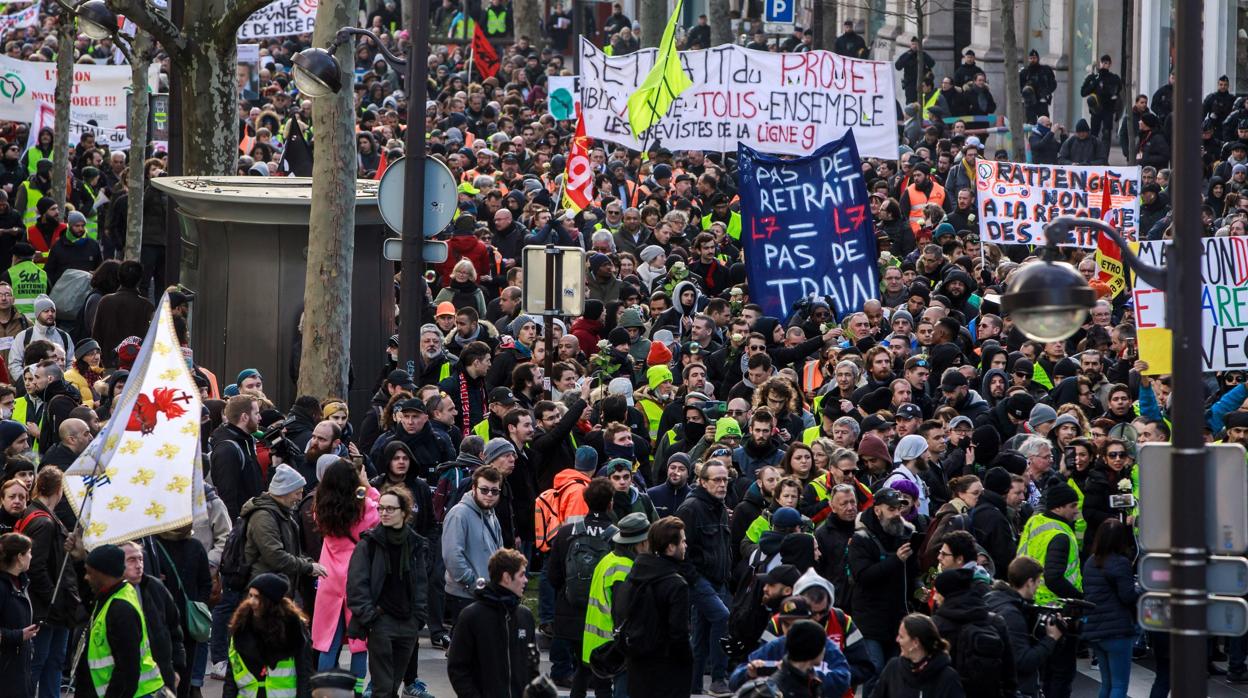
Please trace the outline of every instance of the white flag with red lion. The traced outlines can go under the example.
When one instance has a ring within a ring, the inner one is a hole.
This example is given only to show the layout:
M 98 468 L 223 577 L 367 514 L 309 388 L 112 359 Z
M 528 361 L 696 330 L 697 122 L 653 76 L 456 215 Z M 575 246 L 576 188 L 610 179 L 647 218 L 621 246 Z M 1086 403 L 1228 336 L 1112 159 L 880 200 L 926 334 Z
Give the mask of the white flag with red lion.
M 176 338 L 167 295 L 161 300 L 126 385 L 106 426 L 66 472 L 66 491 L 79 517 L 87 549 L 103 544 L 120 542 L 175 529 L 191 524 L 197 512 L 203 510 L 203 486 L 199 450 L 201 400 L 182 349 Z

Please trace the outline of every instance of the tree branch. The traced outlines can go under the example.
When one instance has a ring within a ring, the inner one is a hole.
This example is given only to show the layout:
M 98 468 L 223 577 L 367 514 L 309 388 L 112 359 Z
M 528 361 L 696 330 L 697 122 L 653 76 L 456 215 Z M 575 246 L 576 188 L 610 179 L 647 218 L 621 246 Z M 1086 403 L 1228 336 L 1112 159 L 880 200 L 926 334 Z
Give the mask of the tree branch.
M 230 9 L 226 11 L 216 25 L 218 35 L 225 33 L 230 37 L 234 37 L 243 23 L 255 12 L 272 3 L 273 0 L 235 0 Z
M 155 38 L 175 62 L 179 60 L 180 55 L 189 50 L 190 39 L 165 15 L 151 8 L 145 0 L 106 0 L 110 9 L 123 15 Z

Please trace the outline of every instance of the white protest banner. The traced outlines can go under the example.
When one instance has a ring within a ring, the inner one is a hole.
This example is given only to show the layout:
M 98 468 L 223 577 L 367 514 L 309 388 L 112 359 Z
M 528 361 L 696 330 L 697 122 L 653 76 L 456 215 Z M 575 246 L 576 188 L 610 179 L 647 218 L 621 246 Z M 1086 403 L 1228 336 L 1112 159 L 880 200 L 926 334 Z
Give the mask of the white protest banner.
M 127 122 L 125 91 L 131 84 L 131 67 L 127 65 L 114 66 L 90 64 L 75 64 L 71 108 L 71 119 L 85 123 L 90 122 L 104 128 L 124 128 Z M 37 103 L 41 101 L 51 104 L 55 102 L 56 69 L 54 63 L 26 61 L 0 56 L 0 119 L 28 123 L 37 112 Z M 148 74 L 152 85 L 157 85 L 159 80 L 159 65 L 153 65 Z
M 243 41 L 311 33 L 314 28 L 318 0 L 277 0 L 255 12 L 238 28 L 237 39 Z
M 0 34 L 16 29 L 21 29 L 39 26 L 39 15 L 40 5 L 35 4 L 23 10 L 15 13 L 0 16 Z
M 1248 237 L 1230 236 L 1202 238 L 1201 338 L 1204 372 L 1248 369 Z M 1158 366 L 1165 367 L 1159 372 L 1168 372 L 1171 361 L 1170 331 L 1166 327 L 1166 293 L 1136 277 L 1132 293 L 1141 358 L 1150 364 L 1150 373 L 1156 373 Z M 1167 241 L 1144 241 L 1139 244 L 1137 254 L 1142 261 L 1153 266 L 1165 267 L 1171 243 Z
M 694 83 L 675 100 L 668 114 L 645 134 L 631 133 L 626 104 L 654 64 L 656 51 L 651 49 L 611 58 L 582 38 L 580 97 L 588 135 L 639 150 L 657 143 L 667 148 L 735 152 L 739 142 L 764 153 L 804 155 L 853 131 L 861 155 L 896 159 L 898 149 L 893 70 L 889 63 L 848 58 L 826 51 L 775 54 L 726 45 L 704 50 L 680 52 L 681 65 Z
M 1117 215 L 1117 228 L 1130 241 L 1137 240 L 1139 184 L 1139 167 L 1053 166 L 980 160 L 976 163 L 976 182 L 980 236 L 983 241 L 998 244 L 1044 244 L 1043 229 L 1048 222 L 1063 216 L 1077 216 L 1104 220 L 1102 183 L 1108 180 L 1113 209 Z M 1061 246 L 1089 248 L 1096 247 L 1096 235 L 1090 228 L 1074 228 Z

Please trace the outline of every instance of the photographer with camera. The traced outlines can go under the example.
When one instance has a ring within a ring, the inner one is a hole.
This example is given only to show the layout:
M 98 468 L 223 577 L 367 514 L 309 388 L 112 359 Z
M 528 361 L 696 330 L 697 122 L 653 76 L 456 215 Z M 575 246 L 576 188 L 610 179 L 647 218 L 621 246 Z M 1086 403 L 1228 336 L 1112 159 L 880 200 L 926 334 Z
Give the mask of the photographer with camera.
M 1045 489 L 1043 501 L 1044 510 L 1030 517 L 1025 526 L 1018 545 L 1018 553 L 1036 559 L 1043 567 L 1043 573 L 1035 593 L 1035 603 L 1045 606 L 1061 599 L 1082 599 L 1082 578 L 1079 563 L 1079 544 L 1072 525 L 1080 512 L 1077 494 L 1067 483 L 1060 482 Z M 1068 639 L 1059 643 L 1043 672 L 1043 694 L 1049 698 L 1066 698 L 1070 696 L 1076 667 L 1076 642 Z
M 1011 646 L 1014 653 L 1019 696 L 1031 698 L 1039 695 L 1039 672 L 1051 656 L 1063 634 L 1057 617 L 1050 615 L 1041 618 L 1033 601 L 1043 573 L 1043 566 L 1034 559 L 1026 556 L 1019 556 L 1009 563 L 1007 581 L 999 579 L 985 599 L 988 608 L 1002 617 L 1009 632 Z

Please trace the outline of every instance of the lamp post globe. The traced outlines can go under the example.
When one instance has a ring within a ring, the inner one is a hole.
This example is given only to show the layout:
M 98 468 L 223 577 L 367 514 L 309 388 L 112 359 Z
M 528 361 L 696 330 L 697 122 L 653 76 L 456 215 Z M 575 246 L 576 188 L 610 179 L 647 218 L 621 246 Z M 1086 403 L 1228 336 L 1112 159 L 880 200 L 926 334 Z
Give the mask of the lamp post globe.
M 1065 262 L 1045 262 L 1026 263 L 1011 276 L 1001 300 L 1003 310 L 1025 336 L 1041 342 L 1059 341 L 1070 337 L 1080 328 L 1096 299 L 1095 293 L 1076 269 Z
M 326 97 L 339 91 L 342 87 L 341 69 L 336 59 L 327 50 L 313 47 L 299 52 L 291 59 L 294 66 L 294 79 L 300 92 L 312 98 Z
M 80 22 L 80 31 L 93 40 L 102 40 L 110 37 L 118 29 L 118 19 L 116 14 L 107 7 L 105 0 L 88 0 L 75 8 L 75 13 Z

